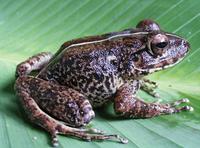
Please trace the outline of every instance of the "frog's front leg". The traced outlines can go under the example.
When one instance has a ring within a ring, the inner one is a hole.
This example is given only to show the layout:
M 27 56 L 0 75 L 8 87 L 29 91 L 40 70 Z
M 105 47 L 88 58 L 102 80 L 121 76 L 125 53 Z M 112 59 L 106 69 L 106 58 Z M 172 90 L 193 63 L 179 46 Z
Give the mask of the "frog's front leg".
M 159 92 L 158 94 L 155 90 L 158 86 L 159 85 L 155 82 L 145 78 L 144 78 L 140 80 L 140 86 L 141 84 L 140 88 L 147 93 L 152 96 L 156 98 L 159 98 L 160 97 Z
M 128 141 L 116 135 L 104 135 L 100 130 L 94 129 L 80 129 L 74 127 L 79 127 L 86 124 L 90 122 L 90 120 L 94 117 L 94 113 L 91 106 L 89 102 L 83 95 L 72 89 L 63 86 L 57 85 L 47 81 L 29 76 L 22 76 L 24 77 L 19 77 L 16 81 L 15 87 L 17 95 L 20 97 L 20 100 L 28 116 L 33 122 L 42 127 L 51 134 L 53 146 L 57 146 L 58 144 L 57 134 L 61 134 L 68 135 L 80 138 L 86 140 L 100 140 L 113 139 L 118 140 L 123 143 L 125 143 Z M 67 124 L 63 124 L 63 122 L 59 122 L 58 119 L 63 121 Z M 72 127 L 66 125 L 68 125 L 74 126 Z M 57 118 L 55 119 L 51 117 Z
M 145 102 L 140 99 L 136 97 L 136 93 L 139 88 L 139 82 L 140 81 L 136 80 L 132 82 L 134 83 L 128 84 L 130 83 L 126 83 L 120 87 L 116 94 L 116 96 L 114 102 L 114 108 L 116 113 L 120 115 L 125 117 L 142 118 L 148 118 L 164 114 L 168 114 L 177 113 L 183 111 L 189 110 L 193 110 L 193 108 L 189 106 L 177 107 L 179 104 L 190 101 L 187 99 L 183 99 L 176 101 L 172 103 L 160 104 L 162 103 L 149 103 Z
M 43 52 L 41 53 L 40 53 L 31 57 L 23 62 L 17 65 L 16 72 L 16 77 L 27 75 L 34 70 L 39 70 L 43 68 L 50 60 L 52 57 L 54 55 L 49 52 Z

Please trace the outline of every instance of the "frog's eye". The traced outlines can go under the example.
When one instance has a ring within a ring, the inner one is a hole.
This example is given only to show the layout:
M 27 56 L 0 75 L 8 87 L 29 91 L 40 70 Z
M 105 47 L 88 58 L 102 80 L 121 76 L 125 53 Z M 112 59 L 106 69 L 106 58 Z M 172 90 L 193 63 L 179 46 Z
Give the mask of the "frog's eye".
M 154 45 L 158 48 L 165 48 L 167 46 L 168 42 L 161 42 Z
M 149 48 L 152 52 L 153 54 L 157 56 L 158 55 L 162 55 L 166 50 L 168 46 L 169 42 L 167 36 L 163 34 L 158 34 L 153 36 L 152 36 L 150 41 L 149 44 Z

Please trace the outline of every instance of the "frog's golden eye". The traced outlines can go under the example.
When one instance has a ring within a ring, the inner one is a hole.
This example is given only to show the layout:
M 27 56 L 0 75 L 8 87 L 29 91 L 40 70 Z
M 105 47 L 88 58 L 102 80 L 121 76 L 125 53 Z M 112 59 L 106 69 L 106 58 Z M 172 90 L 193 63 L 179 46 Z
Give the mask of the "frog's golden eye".
M 163 34 L 159 34 L 152 36 L 149 42 L 149 49 L 151 50 L 152 54 L 157 55 L 155 56 L 160 55 L 161 55 L 165 52 L 167 47 L 168 47 L 169 42 L 167 36 Z

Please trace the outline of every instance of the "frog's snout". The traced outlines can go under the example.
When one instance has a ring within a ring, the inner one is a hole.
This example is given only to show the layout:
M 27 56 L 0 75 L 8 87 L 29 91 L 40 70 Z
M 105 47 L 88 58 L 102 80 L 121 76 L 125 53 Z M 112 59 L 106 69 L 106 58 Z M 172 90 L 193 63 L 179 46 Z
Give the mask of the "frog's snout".
M 184 40 L 183 42 L 183 46 L 187 49 L 187 53 L 189 51 L 190 47 L 190 45 L 188 41 Z
M 183 39 L 180 45 L 180 49 L 182 50 L 179 50 L 180 57 L 184 57 L 189 51 L 190 49 L 190 45 L 188 41 L 184 40 Z

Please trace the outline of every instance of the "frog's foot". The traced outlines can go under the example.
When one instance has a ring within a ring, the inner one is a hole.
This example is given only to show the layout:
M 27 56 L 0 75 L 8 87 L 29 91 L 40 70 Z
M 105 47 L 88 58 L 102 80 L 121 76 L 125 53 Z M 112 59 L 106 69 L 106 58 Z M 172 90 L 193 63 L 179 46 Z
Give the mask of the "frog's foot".
M 123 138 L 118 135 L 107 135 L 103 133 L 102 132 L 102 131 L 92 128 L 88 129 L 85 129 L 73 128 L 60 123 L 58 121 L 54 121 L 56 122 L 52 123 L 54 128 L 46 129 L 52 131 L 50 132 L 52 141 L 52 145 L 54 146 L 58 146 L 59 145 L 57 135 L 59 134 L 64 135 L 71 136 L 79 138 L 83 140 L 89 141 L 96 140 L 116 140 L 120 142 L 121 143 L 128 143 L 128 140 Z
M 23 106 L 31 121 L 35 123 L 43 128 L 51 134 L 52 142 L 53 146 L 57 146 L 58 142 L 57 135 L 59 134 L 73 136 L 85 140 L 89 141 L 94 140 L 116 140 L 122 143 L 126 143 L 129 141 L 117 135 L 108 135 L 97 129 L 91 128 L 74 128 L 79 127 L 85 125 L 94 117 L 94 113 L 91 106 L 89 102 L 83 95 L 72 89 L 68 89 L 64 86 L 56 85 L 47 81 L 37 78 L 28 76 L 26 77 L 19 77 L 16 82 L 15 87 L 17 93 Z M 59 121 L 53 118 L 47 114 L 48 113 L 60 120 L 63 119 L 64 122 L 68 122 L 68 124 L 74 124 L 76 127 L 70 127 Z
M 157 88 L 158 86 L 158 84 L 154 81 L 148 80 L 150 79 L 143 78 L 142 80 L 146 83 L 150 84 L 150 86 L 151 84 L 153 88 Z
M 58 141 L 56 136 L 57 134 L 68 135 L 76 137 L 87 141 L 98 140 L 116 140 L 120 142 L 120 143 L 124 143 L 124 144 L 128 143 L 128 140 L 123 138 L 118 135 L 115 134 L 111 135 L 101 134 L 103 133 L 99 134 L 98 132 L 96 133 L 95 134 L 93 130 L 92 130 L 93 132 L 91 133 L 90 134 L 91 130 L 87 131 L 80 130 L 75 128 L 69 128 L 69 126 L 67 130 L 64 126 L 59 126 L 59 131 L 53 133 L 52 135 L 52 139 L 53 145 L 57 145 L 56 141 Z
M 140 80 L 141 89 L 150 95 L 156 98 L 159 98 L 160 96 L 155 90 L 158 86 L 159 85 L 155 82 L 148 79 L 143 78 L 145 79 Z
M 181 107 L 178 108 L 179 105 L 185 103 L 189 103 L 190 102 L 188 98 L 185 98 L 178 100 L 171 103 L 161 104 L 160 101 L 153 102 L 153 104 L 159 104 L 164 107 L 168 107 L 174 109 L 174 112 L 179 112 L 183 110 L 186 110 L 193 111 L 193 108 L 189 106 L 185 106 Z
M 106 132 L 102 130 L 94 128 L 90 128 L 86 126 L 88 125 L 85 126 L 78 129 L 81 130 L 83 132 L 87 132 L 95 134 L 105 134 Z M 74 127 L 74 128 L 77 126 L 68 124 L 66 122 L 60 121 L 58 121 L 62 124 L 63 124 L 67 126 Z
M 189 106 L 188 105 L 179 107 L 180 104 L 185 103 L 189 103 L 189 99 L 185 98 L 181 99 L 177 101 L 170 103 L 163 104 L 157 103 L 152 103 L 152 107 L 153 107 L 159 111 L 160 111 L 160 114 L 167 114 L 178 113 L 182 111 L 192 111 L 194 110 L 193 107 Z M 159 109 L 156 108 L 159 107 Z
M 17 65 L 16 72 L 16 77 L 23 76 L 28 74 L 34 70 L 39 70 L 43 68 L 50 60 L 52 57 L 54 55 L 49 52 L 43 52 L 41 53 L 40 53 L 31 57 L 23 62 Z
M 174 107 L 175 107 L 183 103 L 189 103 L 190 102 L 188 98 L 184 98 L 173 102 L 168 105 Z
M 141 118 L 148 118 L 160 115 L 167 114 L 178 113 L 182 111 L 191 111 L 194 109 L 190 106 L 185 106 L 179 107 L 180 104 L 189 102 L 189 100 L 185 98 L 174 102 L 172 103 L 160 104 L 162 103 L 148 103 L 143 101 L 135 96 L 135 92 L 137 91 L 138 87 L 137 88 L 137 83 L 132 83 L 134 84 L 125 84 L 121 86 L 117 92 L 114 102 L 114 108 L 116 113 L 121 115 L 122 116 L 126 117 Z

